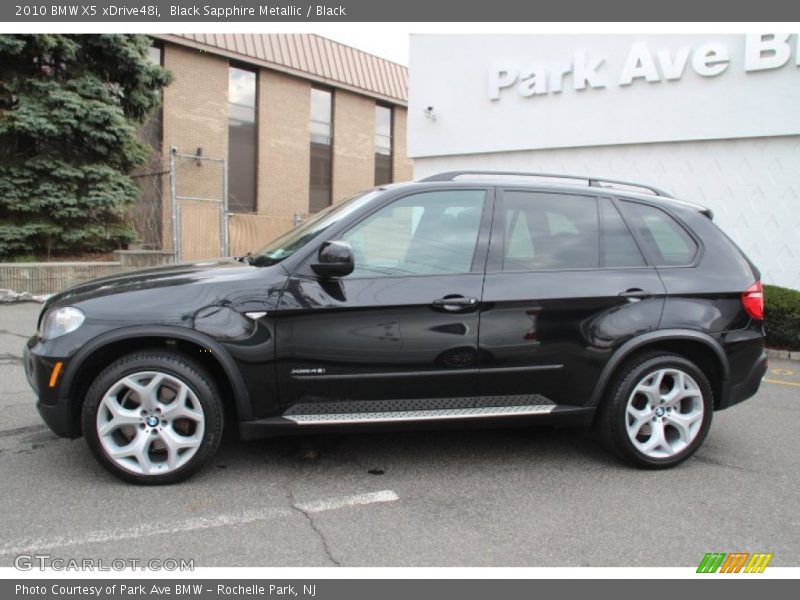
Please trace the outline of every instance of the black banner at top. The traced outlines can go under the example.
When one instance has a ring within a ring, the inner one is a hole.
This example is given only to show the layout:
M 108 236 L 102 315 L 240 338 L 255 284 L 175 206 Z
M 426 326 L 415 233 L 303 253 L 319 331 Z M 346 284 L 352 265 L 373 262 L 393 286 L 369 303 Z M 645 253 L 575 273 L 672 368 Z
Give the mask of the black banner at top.
M 699 22 L 800 21 L 800 2 L 777 0 L 742 1 L 738 0 L 603 0 L 562 0 L 555 2 L 548 0 L 328 0 L 310 2 L 302 0 L 12 0 L 0 4 L 0 20 L 7 23 L 70 22 L 250 22 L 254 23 L 287 22 L 634 22 Z

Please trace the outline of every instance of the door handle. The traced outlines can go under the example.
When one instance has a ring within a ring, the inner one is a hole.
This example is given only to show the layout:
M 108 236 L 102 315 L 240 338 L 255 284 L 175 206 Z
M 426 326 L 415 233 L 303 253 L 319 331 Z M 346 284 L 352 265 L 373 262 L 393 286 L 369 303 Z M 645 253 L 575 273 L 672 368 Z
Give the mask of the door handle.
M 478 306 L 478 299 L 469 297 L 457 296 L 446 296 L 446 297 L 434 300 L 432 303 L 433 308 L 441 309 L 452 312 L 467 310 Z
M 642 299 L 652 297 L 654 293 L 638 288 L 631 288 L 627 290 L 618 294 L 619 297 L 635 299 Z

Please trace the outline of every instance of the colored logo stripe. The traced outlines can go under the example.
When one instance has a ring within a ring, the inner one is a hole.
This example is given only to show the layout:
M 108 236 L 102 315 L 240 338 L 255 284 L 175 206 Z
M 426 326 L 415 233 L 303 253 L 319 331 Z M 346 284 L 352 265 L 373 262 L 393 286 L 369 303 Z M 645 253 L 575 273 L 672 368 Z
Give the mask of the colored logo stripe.
M 772 553 L 753 554 L 744 571 L 746 573 L 763 573 L 773 556 Z
M 721 573 L 736 573 L 740 572 L 749 556 L 749 553 L 730 553 L 721 568 Z
M 751 555 L 750 553 L 706 553 L 695 572 L 700 573 L 715 573 L 719 571 L 721 573 L 763 573 L 773 556 L 773 553 L 755 553 Z
M 715 573 L 722 563 L 722 562 L 726 555 L 725 553 L 706 553 L 703 559 L 698 567 L 696 572 L 701 573 Z

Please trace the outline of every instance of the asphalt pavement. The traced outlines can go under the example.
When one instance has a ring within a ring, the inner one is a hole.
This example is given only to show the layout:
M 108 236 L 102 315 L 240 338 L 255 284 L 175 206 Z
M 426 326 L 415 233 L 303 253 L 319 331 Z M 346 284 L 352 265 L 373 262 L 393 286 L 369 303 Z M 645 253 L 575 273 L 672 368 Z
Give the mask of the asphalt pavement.
M 309 436 L 242 443 L 228 438 L 213 463 L 186 483 L 165 487 L 137 487 L 118 481 L 95 463 L 82 439 L 71 441 L 55 437 L 40 421 L 21 364 L 22 345 L 34 330 L 40 304 L 26 303 L 0 307 L 0 566 L 12 566 L 17 554 L 45 553 L 57 558 L 190 559 L 201 566 L 696 566 L 706 552 L 772 552 L 771 567 L 800 565 L 800 362 L 774 361 L 757 397 L 714 416 L 711 433 L 697 455 L 676 469 L 657 472 L 633 470 L 605 453 L 586 432 L 567 429 L 541 428 Z

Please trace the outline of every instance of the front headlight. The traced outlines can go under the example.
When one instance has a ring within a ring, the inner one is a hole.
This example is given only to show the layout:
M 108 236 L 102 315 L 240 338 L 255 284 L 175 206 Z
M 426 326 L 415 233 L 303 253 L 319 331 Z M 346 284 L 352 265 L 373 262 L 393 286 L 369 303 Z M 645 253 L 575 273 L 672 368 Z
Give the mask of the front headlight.
M 85 319 L 84 313 L 79 309 L 72 307 L 63 307 L 50 310 L 42 320 L 39 333 L 39 337 L 46 340 L 53 339 L 76 330 L 81 326 Z

